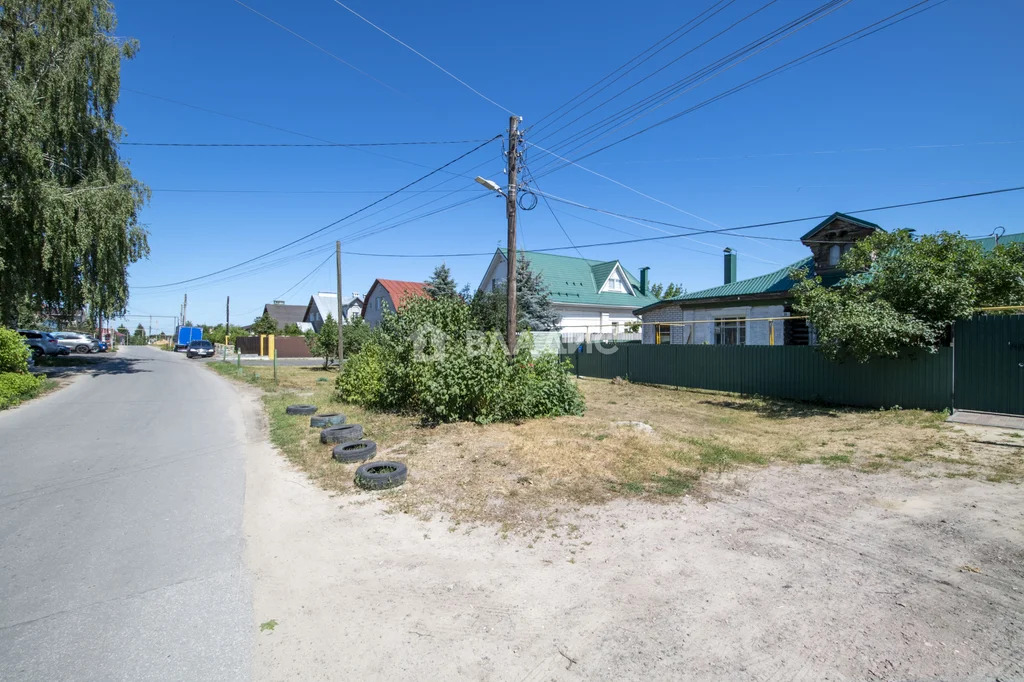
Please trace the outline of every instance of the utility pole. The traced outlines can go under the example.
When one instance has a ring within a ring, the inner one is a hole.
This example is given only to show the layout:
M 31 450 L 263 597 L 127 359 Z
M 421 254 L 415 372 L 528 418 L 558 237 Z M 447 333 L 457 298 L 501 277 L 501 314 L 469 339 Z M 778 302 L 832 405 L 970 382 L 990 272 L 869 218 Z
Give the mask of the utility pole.
M 340 240 L 336 242 L 336 259 L 337 281 L 337 304 L 338 326 L 338 345 L 337 349 L 338 355 L 339 373 L 341 370 L 343 355 L 343 335 L 342 324 L 343 320 L 342 283 L 342 274 L 341 255 Z
M 182 313 L 182 323 L 184 324 L 187 319 L 187 292 L 184 295 L 184 301 Z
M 510 117 L 509 128 L 508 173 L 508 186 L 506 195 L 507 215 L 507 314 L 506 343 L 510 357 L 514 357 L 517 337 L 516 332 L 517 322 L 516 291 L 516 202 L 518 163 L 518 150 L 519 134 L 518 129 L 519 117 L 514 115 Z
M 149 326 L 148 330 L 147 343 L 152 336 L 152 315 L 150 315 L 149 318 Z
M 230 336 L 230 296 L 227 296 L 226 305 L 226 324 L 225 328 L 226 336 Z

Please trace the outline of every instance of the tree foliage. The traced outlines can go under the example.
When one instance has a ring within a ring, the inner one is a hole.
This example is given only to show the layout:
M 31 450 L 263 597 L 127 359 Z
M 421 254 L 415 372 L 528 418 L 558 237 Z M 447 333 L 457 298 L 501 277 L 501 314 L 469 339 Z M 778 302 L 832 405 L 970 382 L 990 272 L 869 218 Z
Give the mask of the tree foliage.
M 147 340 L 146 331 L 142 324 L 140 323 L 133 332 L 130 342 L 134 345 L 145 345 Z
M 294 322 L 290 322 L 283 327 L 282 334 L 288 336 L 302 336 L 303 333 L 298 324 Z
M 138 214 L 150 191 L 134 177 L 116 149 L 123 131 L 113 119 L 120 88 L 120 62 L 135 55 L 138 43 L 115 36 L 116 18 L 109 0 L 11 0 L 0 6 L 0 226 L 0 318 L 10 322 L 46 311 L 46 315 L 65 323 L 87 308 L 93 316 L 114 317 L 124 312 L 128 299 L 127 266 L 149 255 L 146 231 L 138 224 Z
M 908 229 L 888 233 L 879 231 L 853 246 L 840 260 L 839 266 L 848 276 L 836 287 L 822 286 L 820 277 L 809 278 L 806 271 L 793 272 L 796 279 L 794 310 L 808 316 L 815 329 L 821 349 L 834 360 L 850 356 L 863 362 L 873 357 L 894 357 L 913 347 L 934 351 L 941 343 L 954 320 L 969 318 L 977 307 L 1024 304 L 1024 248 L 1018 244 L 1000 245 L 990 251 L 984 251 L 979 243 L 956 233 L 944 232 L 916 237 Z
M 329 311 L 323 323 L 319 332 L 313 332 L 307 335 L 307 342 L 313 354 L 324 359 L 324 368 L 328 367 L 331 360 L 337 359 L 338 338 L 339 330 L 338 324 Z
M 425 282 L 425 292 L 433 299 L 458 297 L 456 281 L 452 278 L 450 270 L 446 264 L 442 263 L 436 267 L 430 279 Z
M 364 345 L 371 335 L 371 330 L 369 326 L 362 318 L 357 316 L 353 318 L 351 322 L 342 325 L 343 348 L 346 358 L 360 353 Z
M 254 335 L 263 335 L 276 334 L 278 331 L 278 326 L 276 320 L 270 316 L 269 311 L 264 311 L 262 315 L 256 318 L 250 327 L 250 332 Z
M 203 335 L 205 339 L 217 344 L 223 344 L 227 335 L 224 323 L 221 323 L 214 326 L 210 326 L 204 325 L 203 330 Z M 235 325 L 231 325 L 230 330 L 230 338 L 236 338 L 240 336 L 249 336 L 251 333 L 240 327 Z
M 651 284 L 649 291 L 655 297 L 663 300 L 676 298 L 685 294 L 685 289 L 679 285 L 671 282 L 667 285 L 659 283 Z
M 583 398 L 565 365 L 550 353 L 533 358 L 528 341 L 518 344 L 515 358 L 510 363 L 500 336 L 493 332 L 478 332 L 470 310 L 461 299 L 447 297 L 440 299 L 419 298 L 405 303 L 398 314 L 388 313 L 373 331 L 359 354 L 347 360 L 336 384 L 340 399 L 375 409 L 419 412 L 428 421 L 473 420 L 482 423 L 536 417 L 583 413 Z
M 28 371 L 28 361 L 30 354 L 30 349 L 17 331 L 0 326 L 0 373 L 24 373 Z
M 517 258 L 516 279 L 517 330 L 546 331 L 557 329 L 560 315 L 555 311 L 551 302 L 550 295 L 539 274 L 533 272 L 529 260 L 521 255 Z M 478 329 L 482 331 L 494 331 L 504 334 L 507 322 L 507 289 L 505 283 L 501 283 L 490 291 L 477 291 L 470 303 L 471 313 Z

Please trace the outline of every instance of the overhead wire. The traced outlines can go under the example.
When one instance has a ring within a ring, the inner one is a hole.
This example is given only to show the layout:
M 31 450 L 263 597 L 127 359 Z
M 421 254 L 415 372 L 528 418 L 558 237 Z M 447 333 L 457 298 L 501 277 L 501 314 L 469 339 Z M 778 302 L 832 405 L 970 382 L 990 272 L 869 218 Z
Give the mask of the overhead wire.
M 921 0 L 916 3 L 832 41 L 800 56 L 690 107 L 608 144 L 577 157 L 576 162 L 594 155 L 651 130 L 741 91 L 767 79 L 830 53 L 904 21 L 942 4 L 948 0 Z M 541 172 L 542 176 L 559 169 L 565 165 Z M 624 125 L 604 133 L 599 137 L 604 137 L 616 130 L 621 129 Z
M 326 265 L 335 254 L 331 253 L 319 264 L 313 268 L 310 272 L 284 292 L 275 297 L 275 300 L 283 300 L 292 291 L 314 275 Z
M 732 4 L 736 0 L 717 0 L 691 19 L 675 29 L 669 34 L 662 38 L 579 93 L 529 125 L 525 132 L 538 133 L 598 94 L 683 37 L 712 17 Z M 627 69 L 597 90 L 556 116 L 550 123 L 542 123 L 557 112 L 581 97 L 622 69 Z M 703 19 L 693 27 L 689 26 L 712 10 L 715 10 L 713 14 Z M 638 62 L 632 66 L 628 66 L 634 61 Z M 721 5 L 718 10 L 714 9 Z
M 685 94 L 734 68 L 801 31 L 840 9 L 853 0 L 829 0 L 810 11 L 760 36 L 756 39 L 650 95 L 587 127 L 556 144 L 555 148 L 562 148 L 570 144 L 576 144 L 568 154 L 627 126 Z M 602 131 L 595 139 L 592 135 L 607 126 L 616 126 Z M 620 121 L 629 116 L 634 116 L 629 121 L 616 125 Z
M 171 147 L 209 147 L 213 148 L 224 147 L 230 148 L 239 147 L 262 147 L 275 148 L 282 147 L 286 148 L 295 147 L 299 148 L 338 147 L 361 147 L 404 146 L 447 145 L 477 143 L 491 140 L 477 139 L 468 139 L 464 140 L 432 141 L 373 142 L 369 143 L 336 143 L 332 142 L 314 143 L 209 143 L 187 142 L 134 142 L 130 141 L 120 142 L 118 146 Z
M 193 282 L 243 266 L 278 252 L 306 240 L 331 228 L 375 206 L 400 193 L 404 190 L 432 176 L 472 154 L 499 137 L 495 136 L 489 140 L 460 155 L 454 159 L 382 197 L 340 218 L 298 238 L 264 253 L 241 262 L 200 276 L 160 285 L 151 285 L 136 288 L 143 289 L 165 288 Z
M 244 3 L 239 0 L 234 0 L 235 3 L 294 36 L 328 56 L 334 60 L 367 77 L 397 94 L 404 95 L 400 91 L 342 58 L 318 44 L 277 21 Z
M 365 17 L 338 0 L 332 0 L 338 5 L 347 11 L 397 43 L 421 58 L 481 98 L 500 109 L 514 116 L 515 112 L 503 106 L 484 94 L 456 75 L 383 28 Z

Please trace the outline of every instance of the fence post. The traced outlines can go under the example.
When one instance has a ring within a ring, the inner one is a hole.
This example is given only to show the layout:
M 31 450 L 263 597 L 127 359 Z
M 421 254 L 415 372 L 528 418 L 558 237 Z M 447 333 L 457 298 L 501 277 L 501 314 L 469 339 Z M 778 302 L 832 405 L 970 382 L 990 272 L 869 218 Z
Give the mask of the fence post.
M 241 374 L 241 372 L 240 351 L 239 352 L 236 348 L 236 366 L 238 374 Z
M 268 340 L 267 355 L 276 357 L 275 338 L 275 334 L 268 335 Z
M 278 380 L 277 375 L 277 350 L 273 348 L 273 377 L 276 385 Z

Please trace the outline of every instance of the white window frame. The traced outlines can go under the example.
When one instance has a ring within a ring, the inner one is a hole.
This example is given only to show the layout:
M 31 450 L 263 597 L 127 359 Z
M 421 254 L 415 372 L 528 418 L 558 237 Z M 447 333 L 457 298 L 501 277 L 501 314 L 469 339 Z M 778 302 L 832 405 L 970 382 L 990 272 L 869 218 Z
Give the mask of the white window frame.
M 713 326 L 713 336 L 715 345 L 734 345 L 741 346 L 746 345 L 746 316 L 723 316 L 721 317 L 716 317 Z M 735 342 L 722 342 L 729 337 L 735 338 Z

